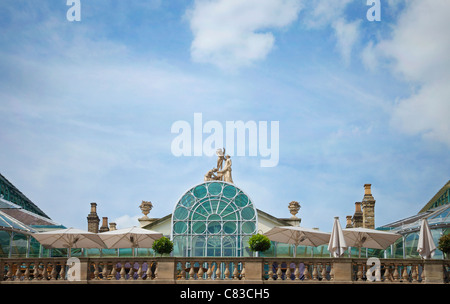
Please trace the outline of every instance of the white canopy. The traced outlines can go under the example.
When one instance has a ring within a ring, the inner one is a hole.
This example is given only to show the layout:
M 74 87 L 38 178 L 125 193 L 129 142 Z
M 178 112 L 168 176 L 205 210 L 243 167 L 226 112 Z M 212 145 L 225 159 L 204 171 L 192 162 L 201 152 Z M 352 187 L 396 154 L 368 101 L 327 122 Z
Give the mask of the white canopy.
M 343 233 L 347 246 L 353 247 L 357 247 L 361 250 L 361 247 L 379 249 L 386 249 L 390 245 L 394 243 L 402 235 L 395 233 L 365 228 L 347 228 L 343 229 Z
M 335 257 L 339 257 L 344 253 L 347 248 L 347 246 L 343 233 L 338 217 L 335 217 L 335 218 L 332 230 L 331 235 L 328 246 L 328 251 Z
M 278 227 L 275 227 L 264 234 L 271 240 L 284 243 L 293 244 L 295 245 L 294 258 L 296 254 L 297 245 L 316 246 L 322 245 L 328 243 L 330 237 L 330 233 L 324 232 L 318 230 L 295 226 L 282 226 Z
M 419 236 L 419 240 L 417 250 L 418 251 L 420 256 L 425 259 L 429 259 L 433 257 L 435 253 L 436 247 L 429 227 L 428 222 L 426 219 L 422 219 L 420 231 Z
M 162 237 L 163 235 L 162 233 L 140 228 L 133 226 L 133 227 L 121 229 L 100 233 L 98 234 L 101 239 L 105 244 L 107 248 L 151 248 L 154 241 Z

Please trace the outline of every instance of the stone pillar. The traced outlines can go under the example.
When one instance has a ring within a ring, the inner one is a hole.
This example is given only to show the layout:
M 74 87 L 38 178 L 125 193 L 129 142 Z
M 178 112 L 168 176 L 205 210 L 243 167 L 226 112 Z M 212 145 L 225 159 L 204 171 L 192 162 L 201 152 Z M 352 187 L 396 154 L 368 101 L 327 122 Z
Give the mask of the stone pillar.
M 117 230 L 116 225 L 116 223 L 112 222 L 110 223 L 109 224 L 109 230 L 112 231 Z
M 363 214 L 361 208 L 361 202 L 355 202 L 355 212 L 352 219 L 352 224 L 353 228 L 358 228 L 363 226 Z
M 374 213 L 375 201 L 371 193 L 371 184 L 366 184 L 364 185 L 365 191 L 364 197 L 362 202 L 363 222 L 363 228 L 375 229 L 375 215 Z
M 100 233 L 104 232 L 109 231 L 108 222 L 108 217 L 103 217 L 102 220 L 102 225 L 99 230 Z
M 94 233 L 98 233 L 99 229 L 99 224 L 100 220 L 97 214 L 97 210 L 96 209 L 97 205 L 94 201 L 92 204 L 91 202 L 91 211 L 88 215 L 87 217 L 88 227 L 88 231 Z

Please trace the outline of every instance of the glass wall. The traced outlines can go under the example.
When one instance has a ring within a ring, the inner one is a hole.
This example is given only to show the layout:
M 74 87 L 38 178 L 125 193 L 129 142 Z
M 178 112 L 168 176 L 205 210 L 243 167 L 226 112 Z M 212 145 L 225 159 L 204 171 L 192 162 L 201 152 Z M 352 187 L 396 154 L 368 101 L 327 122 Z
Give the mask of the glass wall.
M 198 185 L 187 191 L 178 202 L 172 215 L 172 239 L 174 243 L 174 256 L 251 256 L 252 254 L 248 249 L 248 237 L 256 233 L 257 225 L 257 213 L 250 199 L 243 191 L 231 184 L 225 182 L 213 181 Z

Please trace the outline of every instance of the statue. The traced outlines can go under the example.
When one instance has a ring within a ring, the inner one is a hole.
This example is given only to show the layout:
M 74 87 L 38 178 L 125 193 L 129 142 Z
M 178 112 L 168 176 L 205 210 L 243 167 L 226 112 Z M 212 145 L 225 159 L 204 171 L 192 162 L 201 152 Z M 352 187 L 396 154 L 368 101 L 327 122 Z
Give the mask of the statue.
M 232 171 L 231 166 L 232 163 L 229 155 L 226 155 L 225 166 L 223 170 L 219 172 L 223 174 L 223 180 L 226 182 L 233 183 L 231 171 Z
M 217 165 L 217 169 L 218 171 L 222 169 L 224 158 L 225 152 L 225 148 L 222 149 L 224 150 L 218 149 L 216 151 L 216 155 L 218 156 Z
M 232 163 L 229 155 L 225 155 L 225 148 L 221 149 L 217 149 L 216 152 L 217 157 L 218 155 L 217 164 L 217 168 L 214 168 L 210 170 L 206 173 L 204 177 L 204 181 L 211 181 L 216 180 L 223 181 L 231 183 L 233 183 L 233 181 L 231 171 L 231 165 Z M 225 166 L 223 168 L 223 162 L 225 162 Z
M 204 181 L 207 181 L 216 180 L 219 178 L 214 174 L 218 171 L 217 168 L 212 168 L 214 169 L 209 170 L 205 176 L 204 177 Z

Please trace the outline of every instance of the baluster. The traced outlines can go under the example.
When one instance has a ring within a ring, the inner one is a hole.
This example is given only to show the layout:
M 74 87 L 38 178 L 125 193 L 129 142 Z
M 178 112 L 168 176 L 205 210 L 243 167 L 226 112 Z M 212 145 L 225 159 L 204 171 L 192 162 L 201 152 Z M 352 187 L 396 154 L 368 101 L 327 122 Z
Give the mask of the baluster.
M 186 263 L 187 262 L 183 261 L 181 263 L 180 279 L 181 280 L 185 280 L 186 278 L 186 270 L 185 272 Z
M 199 262 L 199 269 L 197 274 L 197 278 L 200 280 L 203 280 L 204 271 L 203 268 L 203 262 Z
M 31 280 L 38 280 L 39 278 L 39 262 L 37 261 L 34 262 L 33 271 L 33 279 Z
M 313 279 L 314 281 L 318 280 L 318 275 L 317 266 L 314 262 L 313 265 L 313 274 L 312 272 Z
M 398 264 L 397 266 L 394 262 L 394 271 L 392 277 L 393 277 L 393 281 L 395 282 L 399 281 L 399 277 Z
M 5 264 L 7 265 L 8 269 L 6 276 L 7 277 L 6 281 L 13 281 L 14 279 L 12 273 L 12 269 L 13 265 L 14 264 L 10 263 Z
M 384 281 L 392 281 L 390 271 L 390 266 L 391 265 L 387 264 L 385 266 Z
M 43 262 L 42 278 L 42 280 L 48 280 L 48 267 L 49 263 L 47 262 L 45 262 L 44 264 Z
M 334 281 L 334 276 L 335 278 L 334 271 L 334 267 L 332 263 L 330 263 L 330 281 Z
M 304 263 L 304 273 L 303 271 L 304 279 L 305 281 L 310 280 L 311 277 L 309 271 L 309 267 L 308 263 Z
M 233 280 L 237 280 L 239 279 L 238 264 L 239 263 L 234 263 L 233 278 Z
M 65 270 L 66 266 L 65 261 L 61 261 L 60 264 L 61 268 L 59 274 L 58 273 L 59 277 L 59 280 L 63 280 L 67 279 L 65 277 Z
M 111 278 L 113 280 L 117 280 L 117 263 L 112 262 L 114 263 L 112 263 Z
M 327 277 L 327 264 L 323 263 L 325 264 L 322 264 L 322 270 L 321 272 L 322 280 L 325 281 L 327 280 L 326 275 Z
M 412 280 L 413 282 L 417 282 L 418 280 L 418 274 L 416 270 L 417 266 L 418 265 L 415 265 L 411 264 L 411 274 Z
M 290 265 L 292 264 L 289 262 L 288 261 L 286 270 L 285 275 L 285 280 L 290 280 L 291 278 L 291 274 L 292 274 Z
M 225 266 L 224 279 L 227 280 L 229 279 L 230 274 L 229 267 L 229 263 L 227 262 L 225 262 Z
M 94 280 L 99 280 L 99 273 L 100 275 L 99 268 L 99 262 L 95 263 L 94 261 Z
M 102 277 L 103 280 L 108 280 L 108 273 L 109 275 L 108 267 L 108 263 L 106 260 L 104 263 L 103 261 Z
M 153 266 L 152 262 L 147 262 L 147 263 L 146 280 L 150 280 L 154 279 L 152 277 L 152 264 Z M 182 272 L 184 272 L 184 263 L 181 265 L 183 265 Z M 182 278 L 183 280 L 185 277 L 185 273 Z
M 19 263 L 18 262 L 16 271 L 15 276 L 15 280 L 21 281 L 20 280 L 22 275 L 21 270 L 21 263 Z
M 126 280 L 126 276 L 125 263 L 122 262 L 121 265 L 121 269 L 119 275 L 120 273 L 120 279 L 118 279 L 122 281 Z
M 128 280 L 132 281 L 133 279 L 134 281 L 134 275 L 135 271 L 134 267 L 134 263 L 130 263 L 130 267 L 128 275 Z
M 159 278 L 158 277 L 159 266 L 158 262 L 155 262 L 155 269 L 154 274 L 153 272 L 154 278 L 155 280 Z
M 195 278 L 195 273 L 194 268 L 195 262 L 191 262 L 190 264 L 189 279 L 190 280 L 194 280 Z
M 143 277 L 144 273 L 142 267 L 143 269 L 143 262 L 139 263 L 138 262 L 138 267 L 139 265 L 137 272 L 137 279 L 138 281 L 142 281 L 143 279 Z
M 421 282 L 425 282 L 426 276 L 426 274 L 424 266 L 422 264 L 422 272 L 420 278 L 421 276 Z
M 300 280 L 300 276 L 299 265 L 295 263 L 295 270 L 294 272 L 295 280 Z
M 274 280 L 273 277 L 274 274 L 273 269 L 274 265 L 273 267 L 273 263 L 271 264 L 269 264 L 268 279 L 269 281 L 273 281 Z
M 403 269 L 401 281 L 407 281 L 409 280 L 409 276 L 407 270 L 407 266 L 405 265 L 403 265 Z
M 245 280 L 245 274 L 246 276 L 245 269 L 245 263 L 243 262 L 241 262 L 242 268 L 240 275 L 241 276 L 241 280 Z
M 213 278 L 211 278 L 213 271 L 213 269 L 212 262 L 208 262 L 210 263 L 207 263 L 208 267 L 206 274 L 207 274 L 207 280 L 211 280 Z
M 30 279 L 30 263 L 25 263 L 26 267 L 24 274 L 24 281 L 29 281 Z
M 278 266 L 276 274 L 277 274 L 277 280 L 282 280 L 282 275 L 281 264 L 283 263 L 279 262 L 281 263 L 278 263 Z
M 216 274 L 216 279 L 219 280 L 221 279 L 221 274 L 220 267 L 221 263 L 216 263 L 217 270 L 216 271 L 215 276 Z

